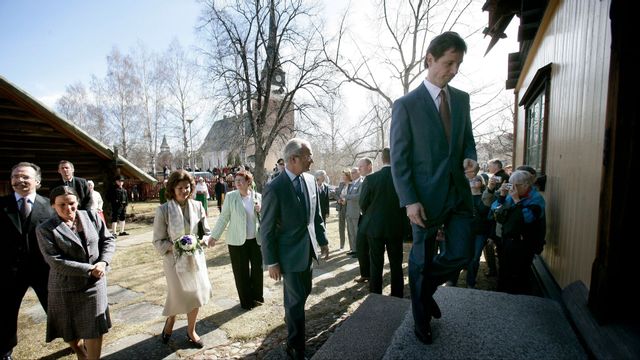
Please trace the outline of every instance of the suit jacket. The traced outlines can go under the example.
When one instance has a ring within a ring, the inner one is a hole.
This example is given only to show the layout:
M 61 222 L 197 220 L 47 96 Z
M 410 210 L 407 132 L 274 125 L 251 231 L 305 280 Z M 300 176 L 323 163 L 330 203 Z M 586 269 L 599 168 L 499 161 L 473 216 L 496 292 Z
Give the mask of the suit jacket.
M 0 227 L 2 231 L 3 244 L 0 253 L 0 276 L 18 276 L 18 270 L 27 270 L 47 276 L 49 271 L 49 267 L 44 260 L 39 248 L 36 233 L 37 226 L 44 222 L 54 215 L 48 198 L 36 194 L 36 195 L 28 221 L 24 228 L 21 223 L 18 207 L 14 194 L 12 194 L 0 198 Z
M 330 210 L 329 187 L 327 184 L 323 183 L 321 187 L 317 190 L 319 190 L 319 194 L 321 213 L 323 217 L 326 221 L 326 216 L 329 215 Z
M 227 193 L 222 209 L 222 211 L 211 233 L 211 237 L 218 240 L 228 223 L 229 225 L 226 237 L 226 243 L 229 245 L 239 246 L 244 244 L 246 240 L 247 226 L 247 214 L 239 191 L 235 190 Z M 260 223 L 258 218 L 260 214 L 256 214 L 254 226 L 255 228 L 257 245 L 261 245 L 261 240 L 259 234 Z M 253 191 L 255 198 L 261 205 L 262 199 L 262 194 Z
M 359 218 L 361 214 L 361 210 L 359 205 L 360 189 L 363 181 L 363 177 L 361 177 L 355 181 L 353 181 L 349 188 L 345 197 L 346 203 L 346 217 L 351 218 Z
M 115 251 L 115 238 L 107 229 L 104 223 L 95 212 L 90 215 L 85 211 L 78 210 L 76 216 L 83 229 L 86 241 L 86 249 L 81 240 L 58 216 L 54 216 L 37 227 L 38 242 L 43 255 L 50 268 L 48 288 L 50 292 L 63 292 L 78 291 L 86 288 L 99 280 L 90 276 L 89 272 L 95 263 L 103 261 L 109 264 Z
M 427 222 L 436 221 L 446 214 L 445 206 L 450 187 L 454 186 L 462 201 L 465 209 L 472 212 L 472 204 L 470 188 L 462 166 L 464 158 L 477 159 L 471 124 L 469 94 L 449 86 L 449 95 L 451 111 L 451 143 L 447 140 L 438 109 L 424 84 L 420 84 L 418 88 L 398 99 L 393 104 L 390 134 L 390 145 L 392 164 L 392 175 L 401 206 L 420 202 L 426 210 Z
M 402 239 L 404 232 L 405 225 L 404 221 L 406 217 L 405 211 L 400 207 L 399 200 L 394 187 L 390 166 L 386 166 L 378 171 L 366 177 L 361 187 L 359 204 L 362 212 L 362 218 L 359 228 L 363 230 L 368 237 L 377 238 L 383 238 Z
M 87 182 L 84 178 L 76 177 L 74 175 L 72 187 L 74 188 L 78 195 L 78 210 L 90 210 L 92 203 L 92 198 L 90 194 Z M 65 185 L 63 180 L 60 180 L 56 186 Z
M 308 214 L 304 203 L 298 200 L 291 180 L 286 172 L 276 178 L 267 185 L 263 194 L 263 201 L 261 211 L 261 229 L 263 260 L 266 265 L 279 264 L 282 272 L 301 272 L 309 269 L 309 255 L 318 260 L 320 252 L 320 247 L 328 244 L 318 199 L 319 195 L 314 177 L 306 173 L 302 173 L 306 187 L 306 200 L 309 205 Z

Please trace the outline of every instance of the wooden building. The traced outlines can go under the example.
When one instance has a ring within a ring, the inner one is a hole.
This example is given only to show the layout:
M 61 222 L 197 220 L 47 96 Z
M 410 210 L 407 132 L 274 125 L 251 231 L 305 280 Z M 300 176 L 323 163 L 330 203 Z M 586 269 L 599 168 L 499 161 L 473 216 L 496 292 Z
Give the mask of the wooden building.
M 57 183 L 61 178 L 57 171 L 59 161 L 64 159 L 74 164 L 76 176 L 94 180 L 97 190 L 104 194 L 112 182 L 115 175 L 122 175 L 128 178 L 128 183 L 135 184 L 143 191 L 153 185 L 156 180 L 81 129 L 49 109 L 0 75 L 0 194 L 4 195 L 12 191 L 10 184 L 10 173 L 12 166 L 22 161 L 33 162 L 42 168 L 42 187 L 37 191 L 47 197 L 52 185 Z
M 638 247 L 634 224 L 637 205 L 632 201 L 636 180 L 632 173 L 638 135 L 638 112 L 634 97 L 638 84 L 638 56 L 635 48 L 632 2 L 615 0 L 486 0 L 483 10 L 489 12 L 489 23 L 484 33 L 492 38 L 490 47 L 505 37 L 504 31 L 512 19 L 519 18 L 518 39 L 520 51 L 509 55 L 506 86 L 514 91 L 515 107 L 513 164 L 531 164 L 548 179 L 543 193 L 547 207 L 547 243 L 541 257 L 536 260 L 535 271 L 547 295 L 563 301 L 594 357 L 626 358 L 639 356 L 640 297 L 636 291 Z

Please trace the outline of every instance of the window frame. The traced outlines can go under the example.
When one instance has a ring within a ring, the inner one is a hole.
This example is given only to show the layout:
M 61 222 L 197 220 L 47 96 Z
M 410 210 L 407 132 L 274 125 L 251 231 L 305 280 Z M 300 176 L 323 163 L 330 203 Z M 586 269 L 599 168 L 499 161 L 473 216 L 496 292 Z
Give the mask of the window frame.
M 524 107 L 524 152 L 523 157 L 524 163 L 534 167 L 538 173 L 538 177 L 544 177 L 546 173 L 547 149 L 549 121 L 549 109 L 552 62 L 537 71 L 530 85 L 518 105 Z M 542 131 L 538 135 L 540 140 L 539 144 L 540 148 L 539 153 L 539 163 L 534 164 L 530 163 L 531 135 L 532 124 L 530 116 L 532 107 L 539 106 L 541 97 L 543 103 L 537 114 L 540 116 L 535 120 L 539 121 Z

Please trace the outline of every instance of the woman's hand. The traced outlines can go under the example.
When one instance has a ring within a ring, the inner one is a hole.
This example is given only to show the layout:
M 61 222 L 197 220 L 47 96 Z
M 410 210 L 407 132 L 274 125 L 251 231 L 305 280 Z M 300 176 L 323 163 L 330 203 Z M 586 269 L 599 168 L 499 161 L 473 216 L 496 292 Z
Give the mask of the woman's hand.
M 510 183 L 507 182 L 503 183 L 499 190 L 500 192 L 500 196 L 506 196 L 510 189 L 509 188 L 509 184 Z
M 92 271 L 91 269 L 90 275 L 94 277 L 99 279 L 103 277 L 105 275 L 106 267 L 106 263 L 104 262 L 99 262 L 95 264 L 94 265 Z
M 203 238 L 203 242 L 209 247 L 211 247 L 215 246 L 217 239 L 214 238 L 210 236 L 205 236 L 205 238 Z

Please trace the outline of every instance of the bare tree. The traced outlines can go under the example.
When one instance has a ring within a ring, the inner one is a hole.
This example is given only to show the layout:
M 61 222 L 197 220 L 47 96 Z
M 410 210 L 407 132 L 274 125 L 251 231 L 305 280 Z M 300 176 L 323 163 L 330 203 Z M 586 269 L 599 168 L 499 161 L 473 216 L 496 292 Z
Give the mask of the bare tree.
M 94 91 L 100 94 L 98 98 L 98 106 L 103 109 L 103 114 L 107 115 L 108 122 L 117 132 L 117 136 L 120 146 L 120 154 L 125 157 L 128 157 L 129 149 L 138 139 L 140 126 L 139 127 L 140 101 L 140 81 L 136 74 L 133 60 L 130 55 L 123 55 L 115 46 L 107 57 L 107 74 L 103 81 L 93 81 Z
M 168 111 L 177 121 L 178 127 L 181 133 L 181 139 L 184 154 L 182 167 L 184 168 L 186 164 L 193 166 L 193 151 L 189 151 L 192 133 L 189 132 L 190 122 L 194 121 L 200 116 L 202 99 L 198 92 L 199 88 L 198 77 L 199 79 L 198 68 L 195 60 L 190 57 L 178 41 L 174 40 L 170 45 L 165 57 L 167 62 L 168 75 L 166 81 L 170 99 Z
M 320 22 L 312 8 L 306 6 L 304 0 L 273 0 L 263 1 L 239 0 L 222 2 L 207 0 L 201 30 L 209 42 L 210 49 L 202 51 L 207 55 L 209 76 L 213 79 L 229 78 L 234 80 L 238 87 L 228 96 L 243 99 L 230 104 L 244 106 L 243 119 L 247 123 L 255 158 L 255 180 L 260 187 L 266 177 L 265 160 L 276 139 L 290 136 L 294 129 L 293 112 L 300 118 L 310 118 L 310 110 L 318 105 L 320 96 L 328 96 L 331 87 L 330 64 L 323 54 L 324 45 L 319 28 Z M 288 80 L 278 79 L 286 72 Z
M 143 127 L 143 137 L 144 151 L 148 160 L 149 170 L 155 175 L 157 171 L 156 164 L 156 159 L 158 151 L 159 131 L 160 121 L 166 116 L 166 108 L 167 94 L 165 85 L 167 74 L 166 67 L 163 61 L 157 54 L 149 53 L 143 44 L 139 43 L 137 49 L 134 53 L 136 71 L 140 81 L 141 114 Z
M 96 100 L 98 96 L 90 90 L 88 91 L 81 82 L 67 86 L 65 93 L 56 103 L 56 108 L 59 113 L 79 127 L 100 141 L 106 144 L 111 142 L 113 137 L 111 132 L 106 125 L 106 116 L 102 107 L 98 106 Z
M 396 97 L 408 93 L 412 84 L 423 75 L 425 69 L 423 60 L 428 46 L 427 40 L 434 34 L 464 26 L 459 20 L 469 9 L 474 0 L 439 1 L 423 0 L 408 0 L 402 1 L 378 0 L 376 14 L 380 14 L 368 27 L 367 38 L 357 35 L 350 30 L 349 20 L 354 14 L 349 7 L 342 17 L 334 48 L 327 48 L 326 56 L 343 76 L 345 80 L 375 94 L 380 99 L 374 101 L 373 108 L 361 122 L 363 126 L 373 122 L 372 127 L 378 130 L 377 137 L 383 139 L 386 135 L 383 131 L 388 127 L 393 101 Z M 369 43 L 367 39 L 376 39 L 377 43 Z M 468 33 L 475 33 L 480 29 L 471 29 Z M 378 143 L 384 146 L 384 140 Z M 378 25 L 378 33 L 374 25 Z

